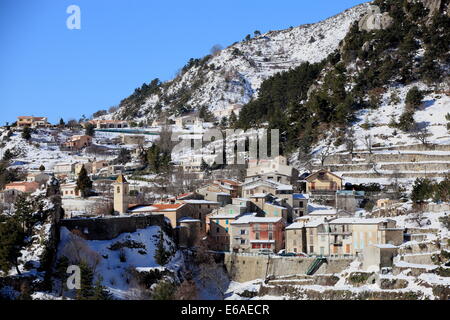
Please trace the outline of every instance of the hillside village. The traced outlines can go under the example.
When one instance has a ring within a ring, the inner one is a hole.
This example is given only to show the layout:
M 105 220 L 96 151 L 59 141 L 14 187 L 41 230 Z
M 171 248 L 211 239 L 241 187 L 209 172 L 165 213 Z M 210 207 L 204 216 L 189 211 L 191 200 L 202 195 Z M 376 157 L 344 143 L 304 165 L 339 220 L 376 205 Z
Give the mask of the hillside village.
M 0 128 L 0 240 L 9 251 L 0 254 L 0 299 L 408 299 L 450 299 L 450 92 L 447 73 L 438 84 L 421 79 L 387 85 L 379 90 L 371 89 L 367 101 L 375 96 L 377 107 L 363 105 L 345 125 L 323 119 L 301 128 L 302 133 L 307 131 L 317 140 L 306 142 L 302 134 L 291 144 L 289 129 L 281 130 L 281 153 L 275 156 L 251 158 L 247 142 L 267 128 L 275 129 L 277 114 L 266 114 L 253 126 L 240 126 L 261 100 L 251 100 L 249 91 L 238 102 L 225 99 L 211 108 L 186 109 L 179 112 L 160 111 L 156 117 L 151 107 L 157 101 L 151 96 L 137 111 L 132 108 L 133 95 L 112 113 L 51 124 L 43 113 L 40 117 L 18 115 L 17 121 Z M 355 21 L 361 32 L 388 29 L 393 22 L 375 6 L 362 5 L 331 19 L 340 22 L 342 40 Z M 329 62 L 328 66 L 316 74 L 317 81 L 309 83 L 302 101 L 306 104 L 321 94 L 311 89 L 328 85 L 329 73 L 341 68 Z M 65 269 L 72 264 L 80 265 L 84 276 L 89 279 L 81 290 L 67 290 Z M 203 138 L 212 130 L 242 129 L 248 130 L 205 142 Z M 332 55 L 333 49 L 341 49 L 345 57 L 345 45 L 334 39 L 321 54 Z M 254 78 L 250 87 L 260 86 L 274 74 L 261 72 Z M 192 95 L 190 102 L 204 100 L 205 95 Z M 245 164 L 236 164 L 229 159 L 241 156 Z M 178 81 L 182 84 L 193 70 L 189 69 Z M 215 61 L 232 49 L 227 48 L 214 57 Z M 244 150 L 237 151 L 238 142 L 243 140 Z M 442 13 L 448 19 L 450 12 L 446 6 Z M 353 61 L 350 68 L 364 68 Z M 266 99 L 262 86 L 259 99 Z M 225 157 L 226 163 L 217 161 L 219 156 Z M 329 92 L 339 85 L 330 84 Z M 311 64 L 323 60 L 315 57 Z

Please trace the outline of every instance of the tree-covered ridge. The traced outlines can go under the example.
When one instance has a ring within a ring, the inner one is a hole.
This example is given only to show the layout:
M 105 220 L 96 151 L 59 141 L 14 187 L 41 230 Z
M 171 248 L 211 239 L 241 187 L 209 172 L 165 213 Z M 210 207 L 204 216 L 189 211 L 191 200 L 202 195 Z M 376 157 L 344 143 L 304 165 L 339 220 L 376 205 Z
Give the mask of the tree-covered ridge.
M 123 110 L 127 110 L 127 114 L 121 116 L 125 118 L 131 119 L 137 116 L 140 108 L 145 102 L 147 98 L 154 94 L 159 93 L 162 85 L 161 81 L 157 78 L 153 80 L 148 84 L 144 83 L 140 88 L 136 88 L 134 92 L 130 96 L 126 98 L 121 101 L 119 107 L 123 109 Z
M 379 6 L 382 12 L 388 12 L 393 21 L 389 28 L 367 32 L 361 29 L 357 20 L 341 44 L 340 50 L 332 54 L 322 63 L 311 65 L 306 63 L 295 69 L 279 74 L 266 80 L 262 85 L 257 99 L 244 106 L 241 112 L 238 126 L 245 128 L 260 125 L 268 121 L 268 128 L 278 128 L 282 134 L 282 150 L 291 151 L 298 147 L 303 147 L 305 152 L 329 130 L 334 130 L 338 137 L 343 137 L 346 129 L 355 119 L 355 112 L 362 109 L 377 109 L 388 86 L 395 85 L 405 85 L 418 81 L 422 81 L 431 85 L 438 84 L 448 77 L 446 70 L 450 62 L 450 17 L 441 10 L 432 16 L 421 2 L 378 0 L 373 3 Z M 397 126 L 404 131 L 412 130 L 415 125 L 402 125 L 413 120 L 414 107 L 409 106 Z

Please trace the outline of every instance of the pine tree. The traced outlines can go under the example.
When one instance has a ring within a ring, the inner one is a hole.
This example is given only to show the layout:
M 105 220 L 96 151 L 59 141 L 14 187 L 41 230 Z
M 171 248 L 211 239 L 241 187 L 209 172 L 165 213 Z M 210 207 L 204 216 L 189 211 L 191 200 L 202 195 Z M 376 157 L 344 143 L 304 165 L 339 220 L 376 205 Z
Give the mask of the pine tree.
M 85 134 L 89 136 L 94 137 L 95 135 L 95 126 L 91 123 L 87 123 L 85 126 Z
M 201 171 L 206 172 L 210 170 L 210 167 L 202 157 L 202 159 L 200 167 Z
M 238 121 L 238 120 L 235 113 L 233 112 L 232 112 L 229 117 L 228 123 L 230 127 L 235 128 Z
M 420 106 L 421 106 L 424 96 L 423 92 L 418 89 L 419 88 L 415 86 L 408 91 L 405 102 L 406 103 L 406 107 L 411 109 L 415 109 Z
M 54 273 L 54 276 L 61 281 L 60 294 L 62 297 L 66 285 L 66 281 L 68 277 L 67 270 L 69 266 L 69 259 L 65 256 L 61 256 L 56 263 L 56 269 Z
M 17 198 L 14 204 L 15 210 L 14 218 L 21 224 L 23 230 L 30 230 L 31 227 L 33 223 L 33 217 L 32 215 L 34 211 L 32 202 L 29 200 L 25 194 L 20 194 Z
M 102 278 L 100 275 L 97 279 L 97 280 L 94 285 L 92 297 L 89 299 L 94 300 L 112 300 L 112 294 L 107 290 L 105 286 L 102 285 Z
M 76 187 L 77 192 L 81 192 L 81 196 L 84 198 L 88 197 L 90 195 L 92 187 L 92 181 L 89 177 L 85 168 L 84 165 L 83 165 L 78 176 Z
M 176 289 L 175 285 L 172 283 L 168 281 L 162 281 L 155 287 L 152 295 L 152 299 L 155 300 L 173 300 Z
M 3 157 L 2 161 L 3 159 L 3 161 L 7 161 L 11 160 L 14 156 L 12 152 L 8 149 L 4 152 Z
M 42 172 L 46 170 L 45 166 L 43 165 L 42 164 L 39 168 L 39 172 L 40 171 Z
M 19 269 L 17 260 L 21 255 L 21 250 L 24 244 L 24 239 L 25 235 L 22 228 L 18 222 L 13 219 L 8 219 L 6 222 L 0 223 L 0 268 L 3 272 L 7 273 L 11 268 L 11 267 L 15 266 L 18 274 L 21 274 Z
M 154 257 L 156 262 L 160 265 L 162 266 L 166 264 L 168 262 L 170 255 L 170 253 L 166 251 L 165 247 L 164 246 L 164 235 L 162 231 L 160 231 L 159 239 L 156 252 Z
M 59 126 L 61 127 L 65 127 L 65 123 L 63 119 L 61 118 L 59 122 Z
M 31 131 L 30 127 L 26 126 L 23 129 L 22 134 L 22 138 L 28 141 L 31 139 Z
M 415 202 L 422 202 L 428 199 L 432 198 L 434 191 L 434 186 L 432 181 L 426 178 L 417 178 L 414 183 L 411 195 L 411 199 Z
M 94 275 L 92 270 L 88 265 L 88 264 L 83 261 L 79 263 L 81 280 L 80 283 L 80 289 L 77 290 L 76 295 L 76 299 L 79 300 L 84 300 L 88 299 L 92 297 L 94 293 L 94 288 L 92 283 L 94 278 Z

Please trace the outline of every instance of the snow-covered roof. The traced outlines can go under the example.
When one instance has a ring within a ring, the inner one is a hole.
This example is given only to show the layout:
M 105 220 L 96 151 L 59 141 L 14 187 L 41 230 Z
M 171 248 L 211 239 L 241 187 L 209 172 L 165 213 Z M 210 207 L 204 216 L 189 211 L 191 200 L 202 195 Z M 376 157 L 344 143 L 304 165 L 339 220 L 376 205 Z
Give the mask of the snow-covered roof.
M 183 217 L 178 220 L 181 223 L 196 223 L 201 221 L 199 219 L 195 219 L 191 217 Z
M 282 220 L 282 218 L 280 217 L 257 217 L 255 213 L 251 215 L 245 215 L 230 224 L 240 224 L 259 223 L 276 223 Z
M 373 244 L 373 246 L 374 246 L 381 249 L 395 249 L 399 247 L 392 244 Z
M 250 240 L 250 243 L 275 243 L 275 240 Z
M 382 218 L 355 218 L 339 218 L 328 222 L 331 224 L 378 224 L 384 222 L 388 222 L 389 220 L 390 219 Z
M 218 204 L 220 203 L 212 201 L 204 200 L 182 200 L 183 203 L 192 204 Z
M 294 223 L 293 223 L 287 227 L 286 226 L 286 230 L 301 229 L 306 226 L 304 222 L 296 222 Z

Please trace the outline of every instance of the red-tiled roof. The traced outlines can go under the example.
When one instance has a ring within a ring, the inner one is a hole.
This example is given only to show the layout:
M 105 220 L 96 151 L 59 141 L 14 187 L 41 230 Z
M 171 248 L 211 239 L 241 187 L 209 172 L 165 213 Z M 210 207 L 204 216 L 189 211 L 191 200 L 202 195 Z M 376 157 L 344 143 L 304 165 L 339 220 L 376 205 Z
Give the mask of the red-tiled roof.
M 152 204 L 151 206 L 156 208 L 158 209 L 154 211 L 163 210 L 175 210 L 179 208 L 184 205 L 183 203 L 180 203 L 176 204 Z

